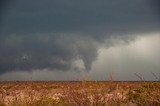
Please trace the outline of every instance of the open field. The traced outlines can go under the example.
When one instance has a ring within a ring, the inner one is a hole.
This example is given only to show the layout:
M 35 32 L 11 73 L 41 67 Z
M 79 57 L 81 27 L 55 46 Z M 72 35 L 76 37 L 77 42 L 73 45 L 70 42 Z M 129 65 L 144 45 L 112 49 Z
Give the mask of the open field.
M 3 106 L 36 106 L 135 106 L 139 105 L 152 106 L 160 106 L 160 82 L 118 82 L 96 81 L 52 81 L 15 81 L 11 82 L 1 81 L 0 84 L 0 105 Z

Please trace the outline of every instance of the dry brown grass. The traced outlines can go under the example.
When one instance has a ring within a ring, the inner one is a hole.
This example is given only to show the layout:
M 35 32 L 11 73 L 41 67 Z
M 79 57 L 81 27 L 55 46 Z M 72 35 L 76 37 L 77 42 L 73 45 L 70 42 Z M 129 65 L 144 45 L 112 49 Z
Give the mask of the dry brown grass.
M 0 105 L 3 106 L 57 106 L 127 106 L 129 105 L 134 106 L 141 105 L 156 106 L 160 106 L 160 82 L 120 82 L 90 81 L 59 81 L 55 82 L 47 81 L 27 81 L 19 82 L 21 81 L 17 81 L 13 82 L 0 82 Z

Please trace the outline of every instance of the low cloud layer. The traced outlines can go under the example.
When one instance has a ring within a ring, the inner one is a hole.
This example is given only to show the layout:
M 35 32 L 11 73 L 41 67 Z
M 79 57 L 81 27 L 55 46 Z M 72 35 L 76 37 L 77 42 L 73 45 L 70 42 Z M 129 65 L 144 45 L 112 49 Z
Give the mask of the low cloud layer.
M 57 35 L 51 34 L 43 36 L 45 35 L 41 34 L 43 35 L 36 34 L 37 35 L 29 36 L 14 36 L 14 35 L 8 38 L 7 38 L 3 41 L 3 45 L 1 46 L 2 50 L 1 55 L 0 68 L 1 72 L 9 70 L 18 70 L 31 71 L 35 69 L 44 69 L 49 68 L 47 69 L 65 70 L 69 70 L 71 67 L 73 62 L 79 59 L 82 59 L 84 63 L 86 71 L 91 69 L 92 60 L 93 61 L 96 59 L 97 55 L 97 45 L 92 38 L 89 38 L 85 37 L 85 38 L 78 37 L 78 40 L 76 36 L 68 35 L 66 38 L 66 35 Z
M 28 73 L 29 70 L 24 71 L 22 70 L 7 71 L 0 75 L 0 79 L 3 80 L 56 80 L 76 80 L 88 78 L 88 79 L 97 80 L 109 80 L 110 78 L 109 77 L 112 73 L 114 80 L 139 80 L 137 76 L 135 76 L 135 73 L 140 74 L 146 79 L 144 80 L 157 80 L 152 74 L 152 72 L 156 74 L 158 78 L 160 76 L 159 73 L 160 68 L 159 65 L 160 55 L 159 57 L 160 49 L 159 47 L 160 43 L 160 34 L 158 33 L 150 33 L 146 34 L 140 35 L 136 35 L 136 39 L 128 44 L 124 40 L 116 39 L 112 40 L 114 39 L 107 40 L 104 44 L 99 47 L 98 54 L 96 58 L 92 64 L 92 66 L 91 71 L 86 73 L 84 70 L 85 65 L 84 67 L 83 61 L 72 61 L 71 65 L 68 69 L 64 69 L 60 68 L 55 69 L 49 68 L 51 69 L 36 69 L 32 67 L 31 66 L 32 70 Z M 106 43 L 107 45 L 109 41 L 112 46 L 106 48 Z M 83 44 L 83 42 L 80 43 Z
M 112 76 L 114 81 L 115 80 L 141 80 L 134 74 L 142 75 L 142 77 L 146 80 L 158 80 L 156 79 L 160 78 L 160 72 L 159 74 L 160 67 L 159 62 L 160 64 L 160 59 L 159 52 L 160 54 L 160 49 L 158 45 L 160 45 L 160 33 L 150 33 L 148 34 L 140 35 L 136 35 L 138 36 L 135 40 L 135 41 L 128 44 L 121 40 L 115 40 L 109 41 L 113 44 L 119 42 L 119 45 L 115 45 L 111 47 L 107 48 L 105 46 L 101 47 L 98 51 L 99 54 L 97 58 L 93 63 L 91 71 L 87 72 L 83 70 L 75 71 L 76 70 L 65 71 L 51 70 L 47 69 L 41 70 L 32 70 L 34 71 L 28 73 L 27 71 L 15 71 L 7 72 L 3 74 L 0 75 L 0 79 L 3 80 L 82 80 L 86 79 L 91 80 L 110 80 L 110 76 Z M 77 66 L 77 68 L 84 69 L 83 62 L 78 60 L 74 66 Z M 154 73 L 157 77 L 157 78 L 155 76 L 151 73 Z
M 120 41 L 121 41 L 127 45 L 135 41 L 136 37 L 144 33 L 157 32 L 160 30 L 159 10 L 158 1 L 144 0 L 133 0 L 135 1 L 123 0 L 119 1 L 113 0 L 104 0 L 100 1 L 84 0 L 79 1 L 71 0 L 44 0 L 16 0 L 14 1 L 2 2 L 3 6 L 1 6 L 0 15 L 1 15 L 0 20 L 0 73 L 6 73 L 12 71 L 23 71 L 30 72 L 34 70 L 40 70 L 65 71 L 71 70 L 73 71 L 88 70 L 86 71 L 92 70 L 92 65 L 97 59 L 99 55 L 98 50 L 104 46 L 107 48 L 113 47 L 115 45 L 119 45 Z M 75 65 L 76 61 L 81 61 L 82 67 Z

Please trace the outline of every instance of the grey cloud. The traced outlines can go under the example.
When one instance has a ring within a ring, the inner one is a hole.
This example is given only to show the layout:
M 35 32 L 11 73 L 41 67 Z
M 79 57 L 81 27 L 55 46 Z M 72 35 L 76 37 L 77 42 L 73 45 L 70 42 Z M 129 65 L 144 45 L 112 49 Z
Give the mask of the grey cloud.
M 3 20 L 1 27 L 1 33 L 20 33 L 53 32 L 60 32 L 67 33 L 65 32 L 76 33 L 82 33 L 84 36 L 88 35 L 100 38 L 105 37 L 106 33 L 122 33 L 133 32 L 131 33 L 142 31 L 155 30 L 159 30 L 159 19 L 157 16 L 159 13 L 157 9 L 158 6 L 153 3 L 155 2 L 148 0 L 140 0 L 142 1 L 136 0 L 132 1 L 126 0 L 117 1 L 113 0 L 92 1 L 92 0 L 85 1 L 85 0 L 80 1 L 70 0 L 67 1 L 63 0 L 59 1 L 57 0 L 51 1 L 53 0 L 45 0 L 47 1 L 37 0 L 28 1 L 20 0 L 15 0 L 15 4 L 14 2 L 10 5 L 4 9 L 4 14 L 2 14 Z
M 102 48 L 100 51 L 99 59 L 94 63 L 92 68 L 93 70 L 91 72 L 95 79 L 99 77 L 100 79 L 104 77 L 108 77 L 110 73 L 113 73 L 113 78 L 117 80 L 140 80 L 135 74 L 135 73 L 140 74 L 146 79 L 144 80 L 157 80 L 152 74 L 151 72 L 155 73 L 157 76 L 158 78 L 160 74 L 160 64 L 159 66 L 160 60 L 160 54 L 159 56 L 160 50 L 159 46 L 160 44 L 160 33 L 150 33 L 148 34 L 144 34 L 148 36 L 139 36 L 136 40 L 135 42 L 131 42 L 130 44 L 126 45 L 122 44 L 113 46 L 107 49 L 106 48 Z M 99 70 L 100 71 L 95 71 L 95 70 Z
M 16 0 L 14 1 L 3 2 L 3 7 L 1 7 L 0 28 L 0 71 L 1 73 L 12 70 L 24 70 L 43 69 L 70 70 L 71 66 L 74 61 L 78 59 L 82 59 L 84 63 L 86 70 L 90 70 L 93 62 L 97 57 L 98 53 L 97 52 L 99 44 L 103 43 L 106 39 L 123 35 L 138 33 L 150 32 L 154 31 L 158 31 L 160 27 L 159 13 L 158 6 L 154 1 L 148 0 L 133 0 L 135 1 L 123 0 L 119 1 L 113 0 L 103 0 L 99 1 L 93 0 L 83 0 L 79 1 L 71 0 L 26 0 Z M 134 38 L 134 36 L 130 37 L 127 36 L 122 39 L 128 42 Z
M 45 69 L 45 68 L 61 70 L 68 70 L 70 69 L 73 62 L 78 59 L 82 59 L 84 63 L 86 70 L 90 70 L 92 62 L 93 61 L 94 61 L 97 56 L 97 48 L 95 42 L 89 38 L 81 38 L 80 36 L 78 40 L 75 36 L 73 38 L 72 36 L 64 37 L 67 35 L 57 35 L 55 34 L 43 35 L 35 34 L 37 35 L 27 36 L 20 36 L 14 35 L 9 37 L 4 40 L 0 47 L 1 50 L 0 55 L 0 69 L 2 73 L 6 71 L 13 70 L 27 70 L 25 71 L 36 69 Z

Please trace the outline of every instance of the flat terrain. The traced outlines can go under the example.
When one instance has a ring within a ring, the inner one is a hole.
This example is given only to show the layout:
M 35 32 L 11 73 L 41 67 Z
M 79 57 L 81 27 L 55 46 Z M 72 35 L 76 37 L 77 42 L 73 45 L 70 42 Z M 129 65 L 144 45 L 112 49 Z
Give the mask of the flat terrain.
M 36 106 L 135 106 L 139 105 L 150 106 L 160 106 L 160 82 L 115 82 L 109 81 L 111 82 L 105 81 L 14 81 L 10 82 L 2 81 L 0 83 L 0 105 L 3 106 Z

